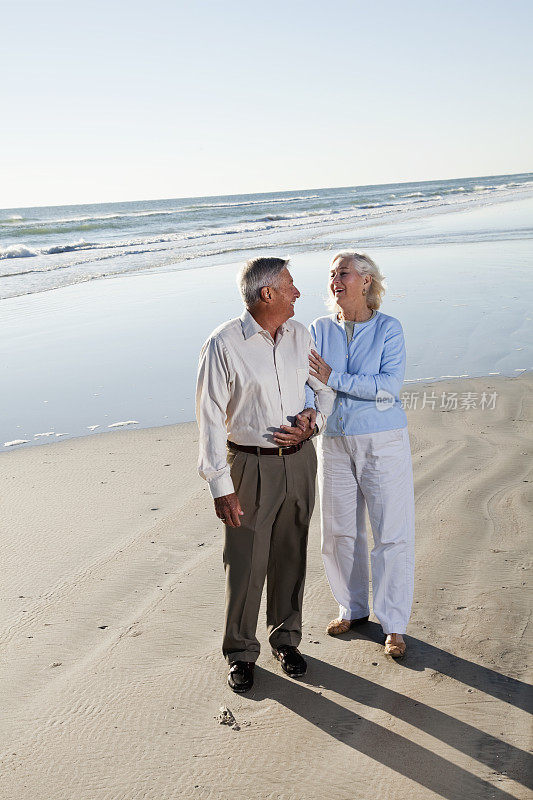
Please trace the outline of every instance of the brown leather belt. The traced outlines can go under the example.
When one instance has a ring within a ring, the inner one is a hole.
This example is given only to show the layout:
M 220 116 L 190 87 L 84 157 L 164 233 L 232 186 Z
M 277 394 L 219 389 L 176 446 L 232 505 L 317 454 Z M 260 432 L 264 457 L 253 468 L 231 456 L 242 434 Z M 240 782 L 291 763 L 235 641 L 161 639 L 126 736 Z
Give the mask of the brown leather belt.
M 303 442 L 295 445 L 284 447 L 266 448 L 251 446 L 246 446 L 240 445 L 228 440 L 227 443 L 228 448 L 234 452 L 239 451 L 257 455 L 269 455 L 282 456 L 294 454 L 302 448 Z

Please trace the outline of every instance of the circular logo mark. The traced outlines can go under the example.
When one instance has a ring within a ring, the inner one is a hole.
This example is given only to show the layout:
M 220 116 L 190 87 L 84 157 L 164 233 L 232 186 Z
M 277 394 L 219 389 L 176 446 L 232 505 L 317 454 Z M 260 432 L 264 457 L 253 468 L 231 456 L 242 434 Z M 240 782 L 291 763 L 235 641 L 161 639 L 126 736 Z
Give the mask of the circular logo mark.
M 390 393 L 385 390 L 379 389 L 376 395 L 375 401 L 376 407 L 378 411 L 385 411 L 394 406 L 395 402 L 394 396 Z

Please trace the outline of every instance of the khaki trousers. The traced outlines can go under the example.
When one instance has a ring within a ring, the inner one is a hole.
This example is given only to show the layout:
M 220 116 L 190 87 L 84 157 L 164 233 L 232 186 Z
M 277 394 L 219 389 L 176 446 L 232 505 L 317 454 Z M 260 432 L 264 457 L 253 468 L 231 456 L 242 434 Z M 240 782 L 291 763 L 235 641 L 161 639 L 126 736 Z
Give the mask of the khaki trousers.
M 240 660 L 256 662 L 260 651 L 256 630 L 263 586 L 267 578 L 267 627 L 270 645 L 275 648 L 286 644 L 298 646 L 301 640 L 302 608 L 306 563 L 308 528 L 314 505 L 317 460 L 313 444 L 306 441 L 298 452 L 288 456 L 254 455 L 239 451 L 228 455 L 233 483 L 244 513 L 239 529 L 226 526 L 223 558 L 226 580 L 226 594 L 223 653 L 228 662 Z

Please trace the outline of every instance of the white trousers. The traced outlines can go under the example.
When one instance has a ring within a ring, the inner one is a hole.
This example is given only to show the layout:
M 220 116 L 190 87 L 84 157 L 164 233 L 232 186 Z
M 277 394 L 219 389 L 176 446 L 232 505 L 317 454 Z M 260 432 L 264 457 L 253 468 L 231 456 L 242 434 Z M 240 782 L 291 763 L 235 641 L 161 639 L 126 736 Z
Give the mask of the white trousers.
M 372 579 L 373 610 L 385 633 L 405 633 L 411 610 L 414 584 L 414 498 L 411 453 L 407 428 L 350 436 L 329 437 L 321 436 L 318 441 L 318 469 L 322 530 L 322 554 L 327 577 L 342 619 L 355 619 L 369 615 L 369 584 L 367 534 L 365 520 L 366 506 L 375 543 L 370 556 Z

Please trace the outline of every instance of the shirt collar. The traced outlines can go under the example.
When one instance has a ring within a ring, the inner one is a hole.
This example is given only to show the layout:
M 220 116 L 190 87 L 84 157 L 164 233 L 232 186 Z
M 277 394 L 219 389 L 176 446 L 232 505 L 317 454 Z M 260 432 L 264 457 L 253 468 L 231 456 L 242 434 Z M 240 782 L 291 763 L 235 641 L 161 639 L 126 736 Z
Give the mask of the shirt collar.
M 260 333 L 263 329 L 252 316 L 248 309 L 245 309 L 242 314 L 240 318 L 241 319 L 243 334 L 246 341 L 248 339 L 257 333 Z
M 358 323 L 353 323 L 354 330 L 356 325 L 359 327 L 365 326 L 371 322 L 375 320 L 379 312 L 373 308 L 372 315 L 369 319 L 364 322 Z M 345 321 L 339 320 L 338 315 L 339 312 L 336 312 L 331 315 L 334 323 L 344 330 L 345 326 Z M 351 324 L 352 324 L 352 321 L 347 321 Z
M 264 329 L 260 326 L 251 314 L 248 309 L 245 309 L 240 317 L 242 325 L 243 334 L 245 339 L 246 340 L 258 333 L 265 333 Z M 282 334 L 289 330 L 288 322 L 284 322 L 281 327 L 280 325 Z

